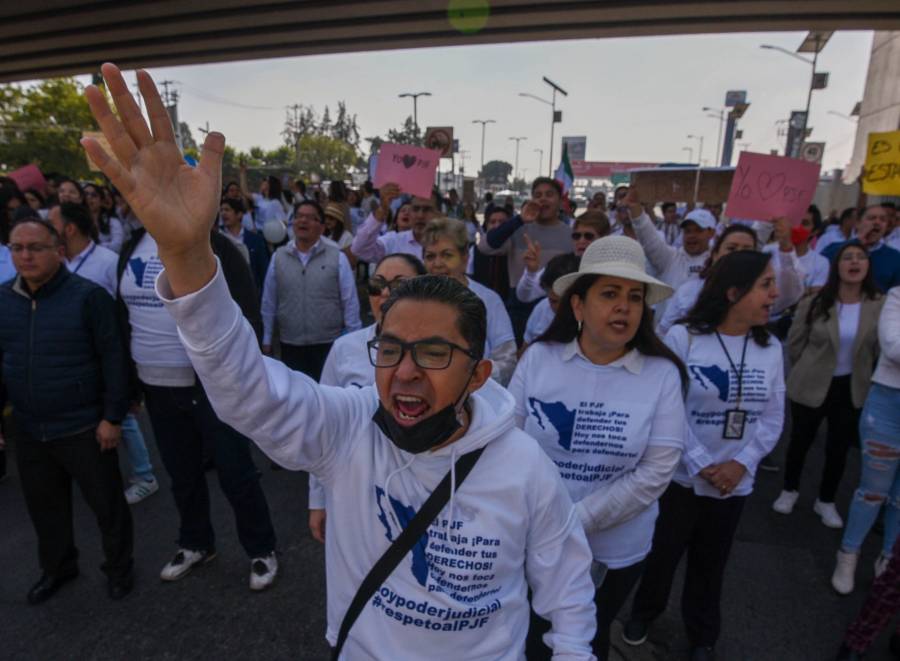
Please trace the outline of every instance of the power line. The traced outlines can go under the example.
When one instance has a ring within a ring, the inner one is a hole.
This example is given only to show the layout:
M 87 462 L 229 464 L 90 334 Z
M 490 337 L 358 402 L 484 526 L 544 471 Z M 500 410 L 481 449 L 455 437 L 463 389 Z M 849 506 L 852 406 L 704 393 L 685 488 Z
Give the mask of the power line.
M 210 93 L 201 91 L 181 84 L 183 90 L 190 95 L 211 102 L 249 110 L 265 110 L 269 111 L 278 109 L 271 107 L 258 106 L 234 102 Z

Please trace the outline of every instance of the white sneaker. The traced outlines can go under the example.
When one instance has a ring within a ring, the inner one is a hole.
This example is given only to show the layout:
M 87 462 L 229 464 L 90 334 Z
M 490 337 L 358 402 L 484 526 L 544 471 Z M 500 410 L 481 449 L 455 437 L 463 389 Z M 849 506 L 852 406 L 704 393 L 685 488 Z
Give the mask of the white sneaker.
M 264 590 L 272 585 L 277 575 L 278 569 L 278 564 L 276 556 L 273 552 L 266 556 L 251 559 L 251 568 L 249 584 L 250 589 L 256 591 Z
M 876 578 L 880 577 L 884 572 L 887 568 L 890 561 L 891 561 L 892 555 L 886 555 L 882 552 L 878 557 L 875 562 L 874 567 L 874 574 Z
M 159 487 L 158 481 L 154 478 L 150 480 L 136 480 L 124 491 L 125 499 L 130 506 L 140 502 L 158 491 Z
M 167 563 L 161 571 L 160 578 L 165 581 L 175 581 L 182 578 L 196 566 L 207 563 L 213 560 L 216 556 L 215 550 L 207 551 L 196 551 L 187 549 L 179 548 L 172 560 Z
M 813 507 L 814 512 L 820 516 L 823 524 L 829 528 L 838 529 L 842 528 L 844 524 L 843 520 L 837 511 L 834 503 L 825 503 L 817 499 Z
M 794 491 L 782 490 L 779 496 L 773 504 L 772 509 L 776 512 L 786 515 L 792 513 L 795 505 L 799 497 L 799 491 Z
M 848 553 L 838 549 L 836 560 L 836 566 L 831 581 L 833 587 L 839 594 L 846 595 L 851 593 L 854 589 L 855 577 L 855 572 L 858 560 L 858 553 Z

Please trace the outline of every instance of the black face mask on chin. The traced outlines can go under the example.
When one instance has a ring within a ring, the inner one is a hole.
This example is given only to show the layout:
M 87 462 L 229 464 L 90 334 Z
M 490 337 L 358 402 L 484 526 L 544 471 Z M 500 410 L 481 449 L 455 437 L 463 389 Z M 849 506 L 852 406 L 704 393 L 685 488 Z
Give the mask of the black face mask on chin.
M 408 427 L 400 425 L 391 413 L 386 409 L 381 401 L 372 419 L 382 432 L 395 446 L 404 451 L 414 454 L 418 454 L 432 449 L 444 443 L 462 427 L 461 414 L 457 410 L 466 397 L 466 390 L 474 373 L 474 367 L 467 380 L 462 393 L 456 401 L 429 417 Z

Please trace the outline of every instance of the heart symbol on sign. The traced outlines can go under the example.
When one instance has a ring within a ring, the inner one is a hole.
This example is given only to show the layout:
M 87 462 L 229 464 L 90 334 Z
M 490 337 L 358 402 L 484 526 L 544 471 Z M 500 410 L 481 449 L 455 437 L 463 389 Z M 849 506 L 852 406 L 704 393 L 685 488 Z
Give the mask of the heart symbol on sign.
M 765 171 L 759 175 L 757 180 L 759 195 L 764 200 L 768 200 L 776 196 L 783 188 L 786 182 L 786 175 L 783 173 L 779 173 L 773 176 Z
M 416 163 L 417 159 L 414 155 L 403 155 L 402 160 L 404 167 L 408 169 L 412 167 Z

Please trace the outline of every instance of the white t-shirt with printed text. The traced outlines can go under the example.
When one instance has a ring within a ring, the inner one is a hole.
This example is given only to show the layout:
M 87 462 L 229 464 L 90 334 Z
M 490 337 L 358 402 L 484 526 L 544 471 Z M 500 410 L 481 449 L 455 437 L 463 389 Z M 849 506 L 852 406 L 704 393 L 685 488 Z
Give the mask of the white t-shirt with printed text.
M 662 358 L 644 356 L 635 350 L 609 365 L 597 365 L 586 359 L 575 340 L 567 344 L 542 342 L 530 346 L 521 359 L 509 387 L 516 401 L 516 423 L 536 440 L 556 465 L 573 501 L 577 503 L 596 490 L 633 471 L 649 446 L 682 447 L 685 428 L 685 414 L 681 396 L 681 382 L 678 370 L 672 362 Z M 634 517 L 620 524 L 587 534 L 595 559 L 612 568 L 626 567 L 642 560 L 650 551 L 658 506 L 655 502 Z
M 732 366 L 715 334 L 690 334 L 684 325 L 677 324 L 668 331 L 664 342 L 685 362 L 689 377 L 689 388 L 685 406 L 689 429 L 681 462 L 674 476 L 674 482 L 693 489 L 696 495 L 722 498 L 719 491 L 698 474 L 709 465 L 723 463 L 733 459 L 745 466 L 747 472 L 732 494 L 740 497 L 752 493 L 757 464 L 775 447 L 781 434 L 784 420 L 785 387 L 782 348 L 777 338 L 770 337 L 768 346 L 762 347 L 751 338 L 747 341 L 742 380 L 740 409 L 747 413 L 742 440 L 723 439 L 726 411 L 737 408 L 738 382 L 745 336 L 720 335 L 731 359 Z

